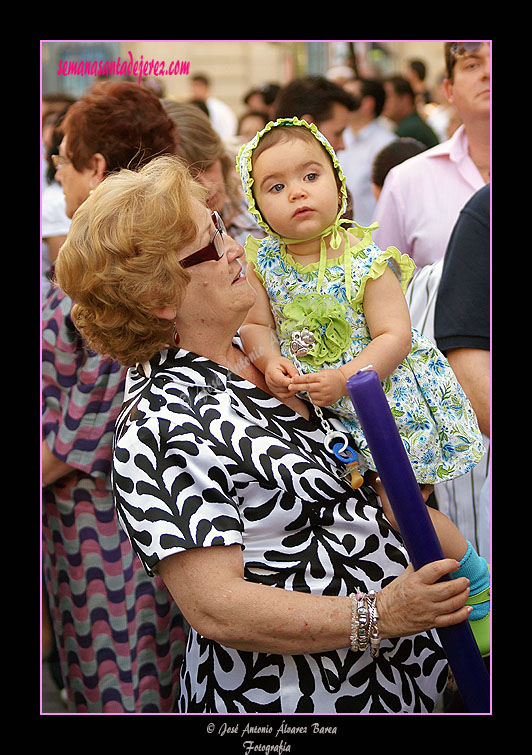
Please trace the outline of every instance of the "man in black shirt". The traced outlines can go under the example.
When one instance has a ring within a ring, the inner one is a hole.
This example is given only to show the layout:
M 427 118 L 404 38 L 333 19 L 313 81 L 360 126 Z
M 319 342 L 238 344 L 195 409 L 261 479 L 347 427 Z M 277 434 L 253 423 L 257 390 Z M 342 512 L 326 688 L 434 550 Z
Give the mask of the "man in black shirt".
M 434 326 L 435 339 L 438 347 L 446 356 L 458 380 L 476 412 L 479 426 L 487 440 L 490 436 L 490 215 L 490 184 L 475 193 L 462 209 L 451 236 L 444 260 L 442 274 L 435 307 Z M 489 560 L 490 554 L 490 525 L 491 517 L 490 474 L 488 473 L 481 490 L 478 502 L 478 536 L 479 552 Z
M 438 348 L 445 354 L 476 413 L 481 431 L 489 438 L 490 432 L 490 184 L 477 191 L 462 209 L 450 239 L 445 257 L 435 310 L 435 337 Z

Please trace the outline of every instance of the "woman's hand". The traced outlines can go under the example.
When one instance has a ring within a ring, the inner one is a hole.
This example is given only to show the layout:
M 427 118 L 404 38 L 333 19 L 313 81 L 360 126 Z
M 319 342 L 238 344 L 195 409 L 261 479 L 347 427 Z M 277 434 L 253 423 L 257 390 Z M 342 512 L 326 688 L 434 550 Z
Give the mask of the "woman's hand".
M 294 391 L 289 390 L 289 386 L 292 380 L 299 376 L 297 369 L 293 363 L 286 358 L 280 355 L 270 358 L 264 368 L 264 379 L 271 393 L 281 400 L 291 398 L 295 395 Z
M 255 583 L 245 580 L 242 548 L 238 545 L 216 546 L 192 549 L 166 557 L 158 565 L 159 573 L 188 622 L 201 634 L 225 646 L 248 651 L 287 654 L 317 653 L 350 646 L 351 602 L 350 597 L 314 595 Z M 384 639 L 405 636 L 458 623 L 466 619 L 470 611 L 464 604 L 469 595 L 468 579 L 460 578 L 434 584 L 445 574 L 457 569 L 459 565 L 455 559 L 445 559 L 427 565 L 415 572 L 411 565 L 398 577 L 377 593 L 377 609 L 379 613 L 379 634 Z
M 460 562 L 449 558 L 429 563 L 416 571 L 409 565 L 405 571 L 377 594 L 377 608 L 379 615 L 379 631 L 382 639 L 410 635 L 431 629 L 451 626 L 466 620 L 473 608 L 464 605 L 469 596 L 469 580 L 464 577 L 438 582 L 443 576 L 457 570 Z
M 62 477 L 71 474 L 75 468 L 58 459 L 51 451 L 46 441 L 42 440 L 42 487 L 46 486 L 55 482 Z

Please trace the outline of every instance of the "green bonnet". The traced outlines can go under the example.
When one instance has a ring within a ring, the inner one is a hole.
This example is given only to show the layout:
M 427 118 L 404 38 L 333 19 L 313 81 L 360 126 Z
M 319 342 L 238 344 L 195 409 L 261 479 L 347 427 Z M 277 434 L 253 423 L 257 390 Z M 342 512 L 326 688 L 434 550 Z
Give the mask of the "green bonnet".
M 349 249 L 350 245 L 347 231 L 342 224 L 347 224 L 357 226 L 356 222 L 342 217 L 346 210 L 348 197 L 346 185 L 346 180 L 335 152 L 328 140 L 317 128 L 315 124 L 310 124 L 303 120 L 294 117 L 280 119 L 270 122 L 247 143 L 240 148 L 237 158 L 237 167 L 248 204 L 249 211 L 255 219 L 258 225 L 262 228 L 271 236 L 277 238 L 285 245 L 300 243 L 316 238 L 321 238 L 319 272 L 318 276 L 317 291 L 320 291 L 324 276 L 327 262 L 326 253 L 325 238 L 331 234 L 330 246 L 336 250 L 341 244 L 342 237 L 345 238 L 344 264 L 346 277 L 346 281 L 350 280 L 350 259 Z M 271 130 L 281 126 L 297 126 L 307 128 L 323 146 L 330 156 L 340 183 L 340 191 L 341 205 L 335 221 L 319 234 L 308 239 L 295 240 L 280 236 L 269 227 L 256 204 L 252 189 L 254 181 L 252 173 L 252 159 L 253 153 L 263 136 Z M 350 299 L 349 283 L 346 290 Z
M 328 152 L 341 183 L 341 192 L 342 204 L 336 220 L 338 221 L 345 212 L 347 204 L 347 198 L 346 181 L 335 152 L 328 141 L 314 124 L 310 124 L 293 116 L 293 118 L 284 118 L 269 122 L 262 130 L 258 132 L 252 140 L 240 148 L 237 158 L 237 167 L 241 180 L 244 192 L 248 202 L 250 212 L 254 217 L 259 226 L 263 228 L 269 235 L 280 238 L 268 225 L 262 217 L 256 204 L 252 189 L 254 181 L 251 170 L 253 153 L 263 136 L 271 130 L 280 126 L 295 126 L 304 127 L 313 133 L 316 138 Z

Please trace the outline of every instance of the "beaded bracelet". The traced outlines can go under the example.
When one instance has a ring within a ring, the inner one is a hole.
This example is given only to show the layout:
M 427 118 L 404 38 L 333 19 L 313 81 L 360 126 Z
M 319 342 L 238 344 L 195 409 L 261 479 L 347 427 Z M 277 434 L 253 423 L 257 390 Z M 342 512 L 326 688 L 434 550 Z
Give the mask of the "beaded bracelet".
M 351 627 L 350 641 L 352 650 L 364 652 L 367 648 L 369 643 L 371 657 L 377 657 L 379 653 L 379 649 L 380 639 L 378 631 L 378 614 L 376 606 L 376 593 L 372 589 L 368 595 L 359 592 L 349 594 L 352 604 Z

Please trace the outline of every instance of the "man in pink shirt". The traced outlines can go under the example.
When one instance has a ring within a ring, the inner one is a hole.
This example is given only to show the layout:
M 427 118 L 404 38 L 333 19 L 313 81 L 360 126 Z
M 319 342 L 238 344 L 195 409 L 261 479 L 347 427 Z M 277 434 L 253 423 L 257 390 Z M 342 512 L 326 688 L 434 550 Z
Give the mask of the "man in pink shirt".
M 389 172 L 376 208 L 374 218 L 380 225 L 373 235 L 376 243 L 382 248 L 393 245 L 413 258 L 418 268 L 435 262 L 443 257 L 452 231 L 462 207 L 477 190 L 490 181 L 490 42 L 469 43 L 445 43 L 447 75 L 444 86 L 448 101 L 455 106 L 463 122 L 450 139 L 398 165 Z
M 404 162 L 388 173 L 376 210 L 381 227 L 373 235 L 380 248 L 393 245 L 413 256 L 418 269 L 406 293 L 412 326 L 434 341 L 434 309 L 448 241 L 463 207 L 478 189 L 490 182 L 490 66 L 490 46 L 486 43 L 445 43 L 447 78 L 444 86 L 449 101 L 455 105 L 463 120 L 463 124 L 451 139 Z M 484 519 L 481 496 L 489 471 L 489 452 L 484 459 L 469 473 L 450 482 L 442 482 L 436 486 L 435 495 L 439 510 L 448 516 L 479 552 L 481 547 L 479 524 Z M 485 447 L 489 449 L 489 438 L 485 437 Z M 488 556 L 482 543 L 483 555 Z M 388 183 L 393 173 L 393 181 Z

